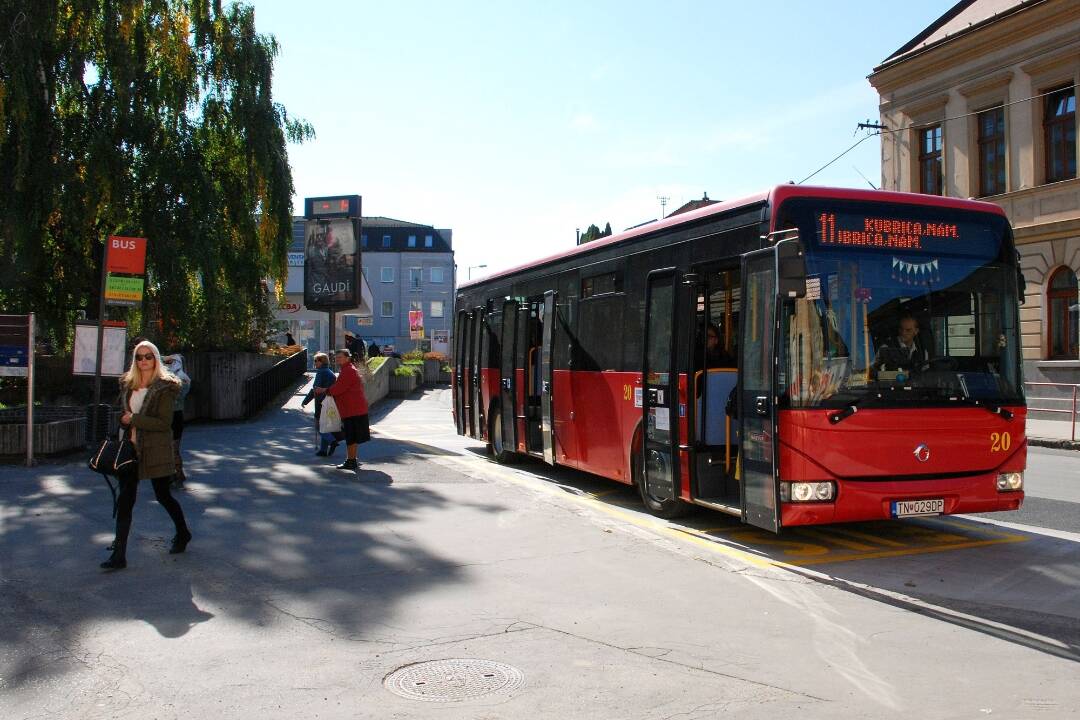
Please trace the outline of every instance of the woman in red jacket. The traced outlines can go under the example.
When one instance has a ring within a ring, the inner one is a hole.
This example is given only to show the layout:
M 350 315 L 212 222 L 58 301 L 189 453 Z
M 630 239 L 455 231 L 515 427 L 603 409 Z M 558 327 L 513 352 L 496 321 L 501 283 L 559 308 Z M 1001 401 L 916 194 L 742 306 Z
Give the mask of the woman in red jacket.
M 320 394 L 326 393 L 333 397 L 341 417 L 347 450 L 347 459 L 336 468 L 355 471 L 359 468 L 357 460 L 357 451 L 359 443 L 366 442 L 370 439 L 368 407 L 361 377 L 353 362 L 352 353 L 347 349 L 341 349 L 334 352 L 339 374 L 335 383 L 328 388 L 316 388 L 315 393 Z

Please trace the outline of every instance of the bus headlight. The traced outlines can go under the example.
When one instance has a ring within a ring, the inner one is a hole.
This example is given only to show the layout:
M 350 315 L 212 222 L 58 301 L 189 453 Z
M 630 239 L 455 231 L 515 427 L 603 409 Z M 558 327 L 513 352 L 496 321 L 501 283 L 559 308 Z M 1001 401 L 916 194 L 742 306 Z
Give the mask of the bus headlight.
M 835 496 L 835 484 L 829 481 L 824 482 L 780 482 L 780 497 L 782 502 L 824 502 L 833 500 Z
M 1002 473 L 997 476 L 996 486 L 998 491 L 1006 492 L 1009 491 L 1018 491 L 1023 489 L 1023 472 L 1011 472 L 1009 473 Z

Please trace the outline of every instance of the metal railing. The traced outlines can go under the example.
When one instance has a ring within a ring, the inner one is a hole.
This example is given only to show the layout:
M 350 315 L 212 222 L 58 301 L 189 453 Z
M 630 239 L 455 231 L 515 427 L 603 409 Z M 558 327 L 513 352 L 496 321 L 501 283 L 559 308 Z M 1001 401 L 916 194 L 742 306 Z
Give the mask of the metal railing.
M 307 371 L 307 351 L 305 349 L 277 363 L 267 370 L 244 380 L 243 399 L 244 417 L 249 418 L 253 416 L 298 377 Z
M 1034 382 L 1024 382 L 1025 387 L 1063 387 L 1072 389 L 1071 398 L 1065 396 L 1061 397 L 1052 397 L 1028 398 L 1028 412 L 1040 412 L 1066 414 L 1070 414 L 1071 430 L 1071 441 L 1076 442 L 1077 401 L 1080 384 L 1068 383 Z M 1032 401 L 1043 402 L 1070 402 L 1070 409 L 1044 407 L 1037 407 L 1031 404 Z

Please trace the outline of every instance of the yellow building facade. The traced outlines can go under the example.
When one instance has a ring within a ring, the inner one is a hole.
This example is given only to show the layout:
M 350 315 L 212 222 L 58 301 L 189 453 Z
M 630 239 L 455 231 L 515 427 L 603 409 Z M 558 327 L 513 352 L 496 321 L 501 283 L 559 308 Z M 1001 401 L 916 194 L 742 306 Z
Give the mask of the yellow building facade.
M 882 182 L 883 189 L 981 199 L 1001 205 L 1012 223 L 1026 281 L 1025 302 L 1019 310 L 1027 381 L 1080 383 L 1080 189 L 1077 141 L 1076 87 L 1080 80 L 1080 0 L 963 0 L 873 70 L 868 79 L 880 95 Z

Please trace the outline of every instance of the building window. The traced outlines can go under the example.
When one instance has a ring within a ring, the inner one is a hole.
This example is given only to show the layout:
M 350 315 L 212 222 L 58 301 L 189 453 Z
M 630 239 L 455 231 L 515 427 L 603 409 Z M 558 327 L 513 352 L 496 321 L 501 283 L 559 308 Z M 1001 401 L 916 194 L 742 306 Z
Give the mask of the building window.
M 384 283 L 392 283 L 394 279 L 395 272 L 393 267 L 382 267 L 381 270 L 380 281 Z
M 425 235 L 424 247 L 429 248 L 433 247 L 433 235 Z
M 422 312 L 422 302 L 417 300 L 413 300 L 415 301 L 410 301 L 410 311 L 415 312 Z
M 440 318 L 444 317 L 444 306 L 443 301 L 430 301 L 430 317 L 435 318 Z
M 391 235 L 382 235 L 382 248 L 391 248 Z
M 1078 359 L 1078 315 L 1080 311 L 1080 290 L 1077 283 L 1077 278 L 1071 269 L 1062 266 L 1051 277 L 1047 292 L 1048 310 L 1049 359 Z
M 433 283 L 444 283 L 444 268 L 440 267 L 431 267 L 430 270 L 430 281 Z
M 361 244 L 362 248 L 367 248 L 368 244 L 368 237 L 366 234 L 362 234 L 361 239 Z
M 942 195 L 943 178 L 942 155 L 942 130 L 939 124 L 919 131 L 919 154 L 920 192 L 924 194 L 937 195 Z
M 977 114 L 978 132 L 980 183 L 980 196 L 987 196 L 1000 194 L 1006 192 L 1005 147 L 1005 117 L 1004 108 L 999 106 Z
M 410 291 L 420 291 L 422 288 L 422 268 L 415 267 L 409 269 L 410 283 Z
M 1044 134 L 1046 158 L 1046 182 L 1054 182 L 1073 178 L 1077 176 L 1076 153 L 1076 108 L 1075 87 L 1071 86 L 1054 92 L 1047 96 L 1044 118 Z
M 415 248 L 417 241 L 417 236 L 413 235 L 409 235 L 407 243 L 409 248 Z
M 393 317 L 393 301 L 382 301 L 381 306 L 381 317 Z

